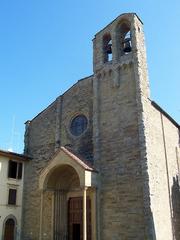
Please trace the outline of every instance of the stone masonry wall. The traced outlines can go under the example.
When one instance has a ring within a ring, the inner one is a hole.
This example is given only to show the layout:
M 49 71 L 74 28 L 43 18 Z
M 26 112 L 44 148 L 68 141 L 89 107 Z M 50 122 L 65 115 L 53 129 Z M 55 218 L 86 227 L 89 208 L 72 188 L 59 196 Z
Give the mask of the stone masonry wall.
M 93 123 L 92 125 L 93 116 L 92 118 L 93 110 L 93 105 L 92 98 L 93 100 L 92 93 L 93 95 L 92 88 L 92 78 L 90 77 L 80 81 L 72 88 L 67 91 L 63 96 L 62 105 L 61 130 L 61 145 L 63 146 L 69 144 L 71 145 L 74 150 L 86 159 L 90 161 L 91 162 L 93 162 L 93 150 L 92 135 L 93 129 L 92 131 Z M 78 114 L 82 114 L 86 116 L 88 120 L 88 127 L 86 131 L 78 137 L 73 136 L 70 131 L 70 124 L 72 119 Z
M 139 79 L 136 75 L 139 65 L 136 65 L 136 55 L 137 53 L 135 35 L 137 31 L 133 25 L 135 16 L 131 14 L 119 17 L 96 35 L 94 41 L 94 68 L 95 72 L 94 83 L 94 141 L 95 165 L 100 171 L 100 179 L 98 196 L 99 210 L 98 214 L 99 218 L 99 230 L 98 235 L 101 240 L 111 239 L 115 240 L 124 239 L 132 239 L 145 240 L 145 234 L 144 207 L 143 190 L 144 180 L 142 174 L 142 170 L 139 137 L 139 123 L 138 119 L 139 113 L 143 109 L 138 109 L 137 96 L 137 86 Z M 132 31 L 132 52 L 124 55 L 119 58 L 117 52 L 119 49 L 120 39 L 117 39 L 116 32 L 119 23 L 130 21 L 130 27 Z M 103 56 L 102 52 L 103 48 L 102 43 L 103 36 L 110 32 L 112 39 L 112 45 L 113 57 L 111 62 L 103 63 Z M 143 84 L 143 91 L 147 93 L 147 84 Z
M 26 147 L 28 153 L 33 159 L 26 165 L 25 170 L 24 188 L 23 211 L 23 228 L 22 226 L 23 234 L 23 240 L 28 239 L 36 240 L 39 236 L 40 207 L 41 196 L 41 192 L 39 190 L 39 174 L 42 169 L 47 165 L 47 163 L 51 158 L 54 153 L 55 139 L 54 137 L 55 133 L 55 121 L 56 105 L 56 101 L 44 111 L 32 120 L 28 128 L 28 132 L 26 142 L 29 144 Z
M 135 98 L 135 81 L 133 75 L 133 67 L 130 63 L 120 68 L 120 87 L 113 87 L 113 79 L 109 75 L 109 71 L 104 70 L 104 75 L 100 78 L 99 83 L 100 110 L 99 115 L 99 130 L 100 160 L 95 164 L 100 166 L 99 167 L 101 173 L 100 198 L 101 214 L 100 212 L 101 226 L 101 239 L 111 239 L 115 240 L 122 239 L 144 239 L 143 199 L 142 184 L 141 170 L 138 135 L 137 108 Z
M 85 80 L 81 80 L 61 96 L 46 109 L 31 121 L 28 124 L 25 136 L 26 149 L 26 153 L 33 157 L 32 159 L 27 165 L 25 169 L 24 196 L 23 221 L 23 240 L 30 239 L 35 240 L 39 239 L 40 223 L 40 211 L 41 193 L 39 189 L 39 175 L 42 170 L 46 166 L 53 156 L 58 144 L 62 146 L 68 144 L 72 145 L 72 148 L 89 159 L 91 162 L 93 159 L 92 154 L 93 150 L 92 141 L 92 78 L 86 78 Z M 72 136 L 69 130 L 71 120 L 78 112 L 86 115 L 88 119 L 88 130 L 80 137 L 76 138 Z M 42 229 L 45 239 L 50 239 L 52 231 L 47 230 L 52 228 L 52 201 L 51 194 L 44 192 L 44 203 L 46 219 L 43 219 L 43 224 Z

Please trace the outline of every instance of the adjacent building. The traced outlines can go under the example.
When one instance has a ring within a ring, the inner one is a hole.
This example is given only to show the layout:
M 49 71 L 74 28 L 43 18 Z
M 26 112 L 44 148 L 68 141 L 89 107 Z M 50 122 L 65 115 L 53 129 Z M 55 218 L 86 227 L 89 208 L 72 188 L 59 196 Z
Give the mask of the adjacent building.
M 26 156 L 19 154 L 7 151 L 0 150 L 0 240 L 21 240 L 21 232 L 22 200 L 23 190 L 24 168 L 24 164 L 29 160 Z
M 150 99 L 150 95 L 143 28 L 142 22 L 136 14 L 131 13 L 121 15 L 96 34 L 93 40 L 93 75 L 80 80 L 37 116 L 26 123 L 25 144 L 25 154 L 32 156 L 32 160 L 27 163 L 25 167 L 23 218 L 23 240 L 110 240 L 179 240 L 180 217 L 179 173 L 180 168 L 179 149 L 180 140 L 179 129 L 179 124 L 174 120 L 160 107 Z

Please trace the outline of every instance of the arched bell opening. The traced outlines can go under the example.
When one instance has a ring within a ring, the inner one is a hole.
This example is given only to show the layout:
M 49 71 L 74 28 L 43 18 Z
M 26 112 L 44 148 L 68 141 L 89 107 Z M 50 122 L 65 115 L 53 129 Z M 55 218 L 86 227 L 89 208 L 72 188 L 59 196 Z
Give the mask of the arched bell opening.
M 125 34 L 122 44 L 123 42 L 123 51 L 126 55 L 127 54 L 132 51 L 131 35 L 131 34 L 130 30 Z
M 116 34 L 117 35 L 116 37 L 118 52 L 119 57 L 123 55 L 125 55 L 129 54 L 132 50 L 132 39 L 131 32 L 130 23 L 125 21 L 118 24 Z
M 103 38 L 103 49 L 104 63 L 111 61 L 112 61 L 113 56 L 112 49 L 112 42 L 111 35 L 109 34 L 105 34 Z

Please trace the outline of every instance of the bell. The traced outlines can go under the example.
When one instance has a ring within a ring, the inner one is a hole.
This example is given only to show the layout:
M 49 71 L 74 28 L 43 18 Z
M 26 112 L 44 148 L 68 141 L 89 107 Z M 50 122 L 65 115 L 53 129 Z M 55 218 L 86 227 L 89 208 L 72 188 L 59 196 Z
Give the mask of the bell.
M 132 52 L 130 51 L 132 50 L 131 43 L 131 39 L 130 38 L 126 38 L 123 43 L 124 47 L 123 51 L 126 53 Z
M 112 44 L 109 44 L 106 46 L 106 50 L 107 54 L 112 54 Z

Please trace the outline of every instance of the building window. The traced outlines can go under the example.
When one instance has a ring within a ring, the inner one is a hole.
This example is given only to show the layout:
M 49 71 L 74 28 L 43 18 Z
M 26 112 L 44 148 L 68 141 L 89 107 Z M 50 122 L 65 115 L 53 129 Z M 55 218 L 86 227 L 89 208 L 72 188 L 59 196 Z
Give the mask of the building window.
M 79 115 L 74 118 L 73 119 L 71 122 L 70 130 L 71 132 L 74 136 L 78 136 L 80 135 L 86 130 L 88 122 L 87 118 L 83 115 Z
M 8 175 L 9 178 L 20 179 L 22 178 L 22 170 L 23 166 L 21 162 L 17 162 L 15 161 L 9 160 L 9 164 Z
M 17 193 L 17 189 L 9 189 L 8 202 L 9 205 L 16 205 L 16 199 Z

